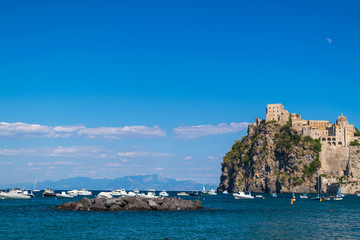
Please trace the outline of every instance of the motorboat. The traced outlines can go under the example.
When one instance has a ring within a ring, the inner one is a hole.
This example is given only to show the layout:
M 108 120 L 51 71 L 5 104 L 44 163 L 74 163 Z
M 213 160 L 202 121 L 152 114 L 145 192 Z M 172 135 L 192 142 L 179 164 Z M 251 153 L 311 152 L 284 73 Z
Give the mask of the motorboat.
M 110 193 L 112 192 L 101 192 L 96 196 L 99 197 L 113 198 L 112 194 Z
M 71 196 L 75 197 L 79 195 L 79 191 L 77 190 L 70 190 L 72 191 L 67 191 L 67 195 L 68 194 Z
M 33 190 L 31 190 L 29 191 L 25 190 L 21 193 L 24 195 L 30 196 L 31 197 L 35 197 L 34 193 L 33 195 Z
M 222 194 L 229 194 L 227 190 L 226 190 L 222 192 L 224 193 Z
M 79 190 L 78 193 L 79 196 L 91 196 L 92 194 L 92 192 L 87 190 L 83 188 Z
M 46 188 L 43 193 L 43 195 L 42 193 L 43 197 L 56 197 L 56 195 L 53 189 L 51 188 Z
M 19 193 L 15 190 L 11 190 L 7 192 L 0 192 L 0 198 L 3 199 L 29 199 L 32 197 L 23 194 L 22 192 L 20 193 Z
M 308 197 L 307 193 L 303 193 L 305 194 L 301 194 L 299 197 L 302 199 L 308 199 Z
M 255 198 L 251 195 L 250 191 L 247 195 L 245 192 L 239 191 L 241 192 L 235 193 L 233 195 L 235 199 L 253 199 Z
M 56 197 L 60 199 L 67 198 L 71 198 L 75 197 L 68 194 L 67 195 L 65 191 L 62 191 L 61 194 L 58 194 L 57 192 Z
M 199 192 L 195 190 L 190 192 L 187 194 L 190 196 L 198 196 L 199 194 Z
M 164 197 L 169 197 L 169 194 L 165 191 L 167 190 L 163 190 L 163 191 L 159 193 L 159 196 Z
M 263 198 L 263 195 L 257 195 L 254 197 L 259 198 Z
M 276 193 L 271 193 L 272 198 L 273 197 L 277 197 L 277 193 L 275 192 Z
M 189 194 L 185 192 L 181 192 L 177 193 L 177 196 L 189 196 Z
M 217 195 L 217 194 L 215 190 L 216 189 L 211 189 L 208 193 L 208 195 Z
M 110 193 L 114 196 L 126 196 L 127 195 L 127 191 L 126 193 L 125 189 L 116 189 L 118 190 L 114 190 Z
M 150 199 L 158 197 L 158 196 L 155 195 L 155 190 L 151 189 L 149 189 L 147 193 L 148 194 L 141 194 L 140 197 L 144 198 L 148 198 Z

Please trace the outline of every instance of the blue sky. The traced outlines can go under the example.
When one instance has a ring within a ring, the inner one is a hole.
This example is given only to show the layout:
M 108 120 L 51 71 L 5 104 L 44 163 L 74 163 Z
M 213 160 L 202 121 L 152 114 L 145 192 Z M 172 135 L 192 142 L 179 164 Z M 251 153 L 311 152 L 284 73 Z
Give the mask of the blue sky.
M 221 173 L 221 160 L 235 140 L 246 134 L 246 123 L 252 123 L 255 117 L 265 118 L 266 103 L 283 103 L 286 109 L 300 114 L 306 119 L 335 121 L 342 112 L 354 126 L 359 126 L 360 116 L 358 106 L 360 50 L 359 46 L 360 32 L 359 1 L 353 1 L 209 1 L 85 1 L 65 2 L 43 1 L 2 1 L 0 5 L 0 25 L 1 29 L 0 48 L 0 183 L 52 180 L 78 176 L 115 178 L 128 175 L 157 173 L 164 177 L 195 180 L 202 183 L 218 183 Z

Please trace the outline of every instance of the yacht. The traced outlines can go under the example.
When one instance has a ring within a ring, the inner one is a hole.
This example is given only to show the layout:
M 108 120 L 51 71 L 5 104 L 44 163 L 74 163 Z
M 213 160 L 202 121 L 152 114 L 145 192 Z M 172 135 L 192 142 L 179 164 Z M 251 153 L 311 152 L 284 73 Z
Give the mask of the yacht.
M 43 195 L 42 193 L 43 197 L 55 197 L 56 195 L 53 189 L 51 188 L 46 188 L 43 193 Z
M 167 190 L 163 190 L 163 191 L 159 193 L 159 196 L 164 197 L 169 197 L 169 194 L 165 191 Z
M 68 194 L 67 195 L 65 191 L 61 191 L 63 192 L 60 194 L 56 194 L 56 197 L 60 199 L 65 198 L 72 198 L 74 197 Z
M 211 189 L 208 193 L 208 195 L 217 195 L 217 194 L 215 190 L 216 189 Z
M 29 199 L 32 197 L 23 194 L 22 192 L 20 193 L 19 193 L 15 190 L 10 190 L 7 192 L 0 192 L 0 198 L 3 199 Z
M 207 192 L 203 184 L 202 194 L 207 194 Z
M 235 199 L 253 199 L 255 198 L 251 195 L 250 191 L 247 195 L 245 192 L 239 191 L 241 192 L 235 193 L 233 195 Z
M 189 194 L 185 192 L 181 192 L 177 193 L 177 196 L 189 196 Z
M 75 197 L 79 195 L 78 191 L 79 192 L 78 190 L 70 190 L 72 191 L 67 191 L 67 195 L 68 194 L 71 196 Z
M 78 191 L 78 195 L 81 196 L 91 196 L 92 194 L 92 192 L 87 190 L 83 188 L 82 189 Z
M 149 189 L 147 193 L 148 194 L 144 194 L 139 197 L 148 198 L 150 198 L 148 199 L 159 197 L 155 195 L 155 190 L 153 189 Z
M 30 196 L 31 197 L 35 197 L 34 193 L 33 195 L 33 190 L 31 190 L 29 191 L 25 190 L 21 193 L 24 195 Z
M 118 190 L 114 190 L 110 193 L 114 196 L 126 196 L 127 195 L 127 191 L 126 193 L 125 189 L 116 189 Z

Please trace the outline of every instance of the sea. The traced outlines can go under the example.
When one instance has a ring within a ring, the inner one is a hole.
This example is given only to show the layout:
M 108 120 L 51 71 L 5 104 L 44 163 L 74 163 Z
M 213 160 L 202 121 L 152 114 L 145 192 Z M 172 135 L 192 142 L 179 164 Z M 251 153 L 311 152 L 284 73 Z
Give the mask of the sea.
M 348 195 L 341 201 L 315 201 L 308 199 L 301 199 L 297 196 L 297 200 L 291 204 L 291 194 L 280 194 L 275 198 L 263 193 L 263 198 L 256 198 L 252 200 L 235 200 L 232 195 L 225 195 L 220 193 L 216 196 L 201 195 L 197 197 L 180 197 L 184 199 L 201 199 L 205 208 L 201 210 L 185 211 L 95 212 L 88 212 L 61 210 L 54 209 L 54 207 L 68 201 L 80 200 L 81 196 L 70 200 L 41 197 L 41 193 L 37 193 L 37 197 L 27 200 L 0 200 L 0 239 L 91 239 L 167 239 L 172 240 L 179 239 L 360 239 L 360 198 L 355 195 Z M 176 196 L 176 192 L 169 192 L 171 196 Z M 94 195 L 89 198 L 94 198 L 97 193 L 93 191 Z

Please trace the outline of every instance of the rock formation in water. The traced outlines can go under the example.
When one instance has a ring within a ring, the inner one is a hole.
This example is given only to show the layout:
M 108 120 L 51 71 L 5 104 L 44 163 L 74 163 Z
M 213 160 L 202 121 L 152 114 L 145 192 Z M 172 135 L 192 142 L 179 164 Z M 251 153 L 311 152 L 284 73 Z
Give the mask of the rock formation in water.
M 60 209 L 80 211 L 160 211 L 183 210 L 190 210 L 203 209 L 201 201 L 197 199 L 193 201 L 189 200 L 185 200 L 178 198 L 157 198 L 149 199 L 134 197 L 125 197 L 113 198 L 109 199 L 105 197 L 97 197 L 94 199 L 90 199 L 85 197 L 80 200 L 81 201 L 63 203 L 55 208 Z
M 248 126 L 248 135 L 235 142 L 231 149 L 225 156 L 222 163 L 222 173 L 218 189 L 219 193 L 226 190 L 230 192 L 244 191 L 261 192 L 291 192 L 293 188 L 295 192 L 307 192 L 316 193 L 319 178 L 321 192 L 335 192 L 340 184 L 343 193 L 354 193 L 360 191 L 360 141 L 359 137 L 360 133 L 353 125 L 349 125 L 346 118 L 341 114 L 335 125 L 326 121 L 315 121 L 303 120 L 299 114 L 290 114 L 279 104 L 268 105 L 266 120 L 255 119 L 254 124 Z

